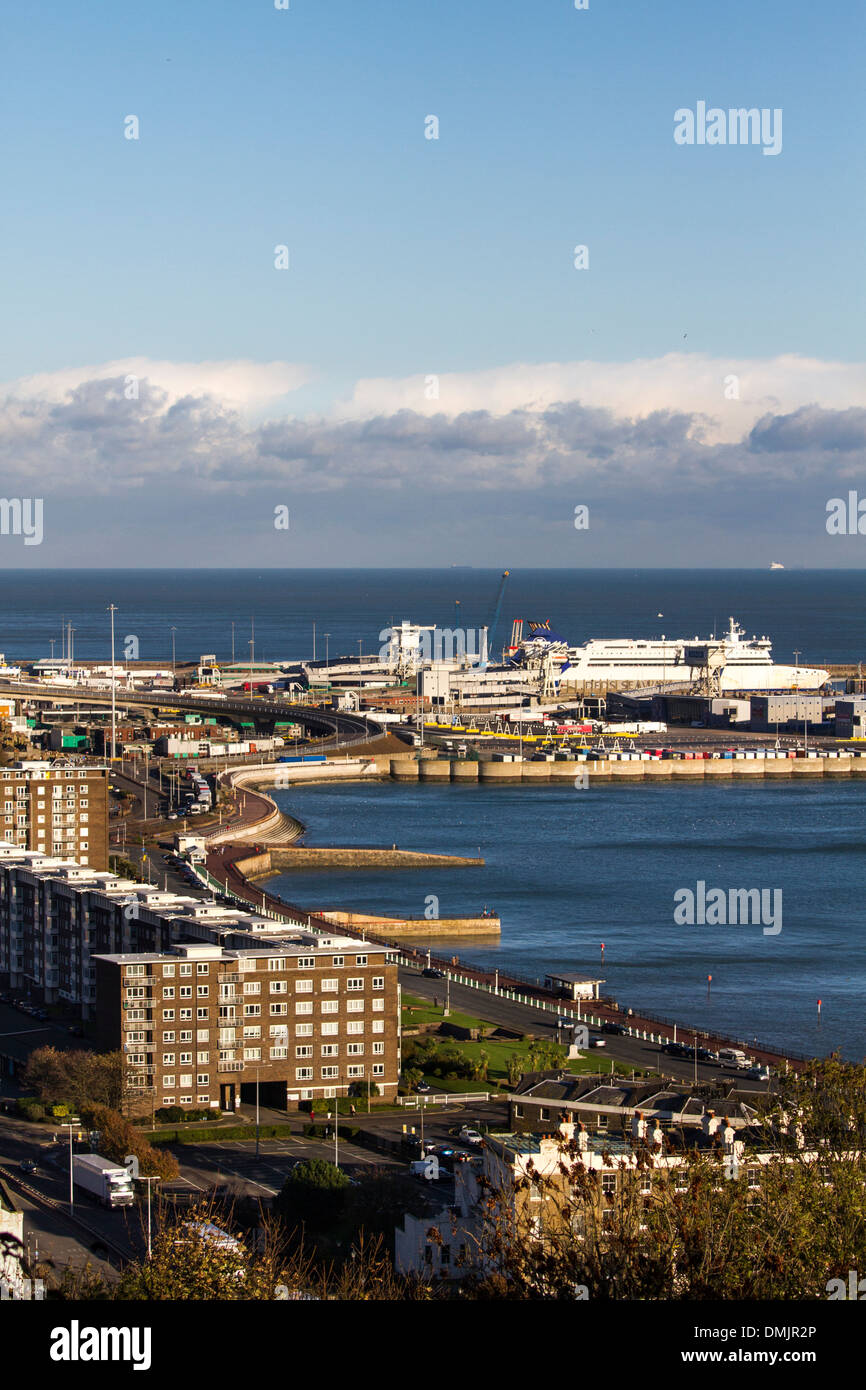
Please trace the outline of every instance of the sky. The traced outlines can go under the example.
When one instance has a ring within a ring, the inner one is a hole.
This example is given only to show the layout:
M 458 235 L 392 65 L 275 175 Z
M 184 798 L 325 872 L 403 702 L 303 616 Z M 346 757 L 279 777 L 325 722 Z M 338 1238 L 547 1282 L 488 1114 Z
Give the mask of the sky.
M 4 331 L 0 338 L 0 501 L 42 502 L 39 542 L 0 507 L 0 567 L 123 565 L 432 565 L 863 566 L 857 487 L 866 499 L 866 352 L 864 348 L 863 5 L 839 0 L 829 10 L 800 0 L 727 3 L 526 0 L 353 0 L 201 0 L 133 5 L 45 3 L 7 8 L 0 22 L 0 116 L 4 137 L 4 196 L 0 210 Z M 737 108 L 767 112 L 757 143 L 727 141 Z M 828 533 L 828 506 L 840 497 L 855 518 L 842 535 Z M 692 112 L 695 142 L 676 140 Z

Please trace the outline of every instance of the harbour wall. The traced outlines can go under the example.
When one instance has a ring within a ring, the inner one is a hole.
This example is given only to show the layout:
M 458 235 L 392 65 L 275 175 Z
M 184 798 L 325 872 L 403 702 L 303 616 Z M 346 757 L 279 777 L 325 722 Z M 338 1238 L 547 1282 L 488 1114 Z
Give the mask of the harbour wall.
M 479 782 L 485 784 L 573 783 L 584 776 L 588 784 L 612 782 L 623 784 L 653 780 L 677 782 L 748 780 L 807 780 L 848 777 L 866 777 L 866 754 L 831 753 L 801 757 L 748 755 L 729 758 L 660 759 L 636 755 L 593 760 L 509 761 L 393 758 L 378 760 L 380 774 L 399 781 L 436 782 Z
M 296 848 L 271 846 L 266 852 L 237 862 L 239 870 L 248 878 L 267 877 L 286 870 L 316 871 L 323 868 L 447 868 L 484 866 L 484 858 L 388 849 L 368 849 L 352 847 Z
M 400 919 L 341 910 L 320 910 L 315 914 L 343 928 L 349 927 L 356 931 L 368 931 L 387 936 L 394 935 L 417 935 L 425 939 L 440 936 L 448 938 L 458 935 L 477 937 L 499 936 L 501 931 L 500 919 L 494 916 L 427 919 L 423 918 L 404 918 Z

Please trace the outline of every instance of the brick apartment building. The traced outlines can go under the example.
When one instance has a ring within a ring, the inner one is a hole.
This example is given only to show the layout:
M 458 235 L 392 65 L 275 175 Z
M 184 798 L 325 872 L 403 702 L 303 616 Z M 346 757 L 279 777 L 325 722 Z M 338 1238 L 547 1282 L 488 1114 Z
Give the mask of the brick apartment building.
M 399 1070 L 399 990 L 396 966 L 387 963 L 385 948 L 349 938 L 300 931 L 281 935 L 251 949 L 230 949 L 218 944 L 176 945 L 166 952 L 104 955 L 95 958 L 99 1050 L 123 1049 L 130 1088 L 142 1091 L 142 1108 L 169 1106 L 206 1107 L 232 1112 L 241 1101 L 254 1101 L 257 1078 L 261 1103 L 281 1109 L 345 1094 L 395 1096 Z
M 0 837 L 20 847 L 70 859 L 97 869 L 108 869 L 108 769 L 104 767 L 55 767 L 46 762 L 19 762 L 0 769 Z

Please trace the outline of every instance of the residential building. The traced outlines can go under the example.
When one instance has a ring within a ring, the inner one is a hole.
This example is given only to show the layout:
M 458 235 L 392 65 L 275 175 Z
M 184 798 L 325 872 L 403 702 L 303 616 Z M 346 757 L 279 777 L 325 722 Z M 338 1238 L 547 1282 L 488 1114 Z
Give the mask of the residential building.
M 108 869 L 108 771 L 107 767 L 58 765 L 47 762 L 27 761 L 0 768 L 0 836 L 19 847 L 66 858 L 99 869 Z

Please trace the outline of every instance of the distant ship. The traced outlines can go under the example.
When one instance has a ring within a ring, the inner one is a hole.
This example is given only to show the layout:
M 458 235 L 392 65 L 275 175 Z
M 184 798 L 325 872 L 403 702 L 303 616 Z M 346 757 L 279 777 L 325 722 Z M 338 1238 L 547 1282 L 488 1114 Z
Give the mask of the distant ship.
M 791 689 L 818 690 L 830 679 L 828 670 L 773 663 L 771 639 L 765 637 L 746 639 L 744 631 L 731 617 L 729 630 L 719 638 L 667 639 L 594 639 L 579 647 L 569 646 L 565 639 L 542 623 L 529 623 L 530 634 L 512 657 L 519 662 L 547 657 L 559 668 L 559 679 L 568 683 L 615 683 L 620 687 L 635 684 L 698 682 L 710 667 L 719 672 L 719 687 L 723 692 Z
M 778 562 L 771 562 L 770 570 L 782 570 L 785 568 L 784 565 Z

